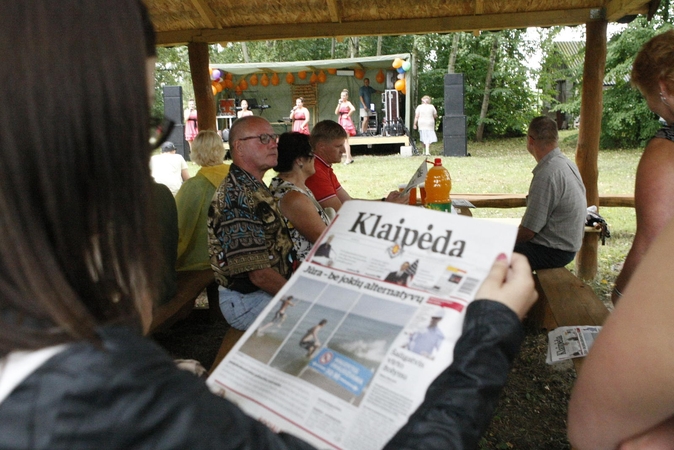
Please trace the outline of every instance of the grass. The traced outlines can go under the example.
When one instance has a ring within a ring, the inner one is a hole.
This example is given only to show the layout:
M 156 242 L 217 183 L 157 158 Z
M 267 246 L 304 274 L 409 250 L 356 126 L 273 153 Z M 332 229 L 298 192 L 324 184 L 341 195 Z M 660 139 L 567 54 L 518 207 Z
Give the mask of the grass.
M 451 173 L 453 184 L 452 191 L 463 193 L 527 193 L 531 177 L 531 171 L 535 165 L 534 159 L 526 150 L 524 137 L 518 138 L 502 139 L 480 143 L 468 142 L 469 157 L 443 157 L 443 164 Z M 398 155 L 363 154 L 354 152 L 355 163 L 347 166 L 336 164 L 332 167 L 343 186 L 353 198 L 379 198 L 396 189 L 399 184 L 406 183 L 424 157 L 402 157 Z M 597 277 L 590 284 L 601 298 L 607 298 L 620 266 L 630 248 L 636 227 L 634 210 L 629 208 L 606 207 L 599 212 L 608 222 L 612 236 L 604 246 L 599 245 Z M 599 175 L 598 186 L 600 195 L 633 194 L 636 168 L 643 149 L 600 150 L 598 162 Z M 486 208 L 473 210 L 474 217 L 522 217 L 525 208 L 501 209 Z M 560 148 L 571 160 L 575 160 L 575 151 L 577 140 L 577 130 L 560 131 Z M 431 154 L 441 156 L 443 151 L 442 141 L 432 145 Z M 195 174 L 199 167 L 190 162 L 190 173 Z M 271 169 L 264 179 L 269 181 L 274 173 Z M 568 268 L 573 269 L 573 262 Z

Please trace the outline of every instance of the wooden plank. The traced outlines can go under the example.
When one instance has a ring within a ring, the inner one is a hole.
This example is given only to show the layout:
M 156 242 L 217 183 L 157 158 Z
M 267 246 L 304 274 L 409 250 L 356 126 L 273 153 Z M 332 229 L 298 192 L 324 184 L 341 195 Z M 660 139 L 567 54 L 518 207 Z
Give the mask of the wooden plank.
M 651 0 L 608 0 L 605 5 L 606 17 L 607 21 L 617 21 L 626 15 L 639 14 L 644 14 L 648 12 L 648 6 Z
M 526 194 L 489 193 L 483 194 L 452 193 L 452 198 L 468 200 L 477 207 L 509 208 L 526 207 Z M 615 195 L 599 196 L 599 203 L 600 207 L 634 207 L 634 195 L 624 194 L 626 195 Z
M 192 0 L 192 2 L 202 18 L 209 28 L 222 28 L 213 12 L 210 7 L 206 4 L 204 0 Z
M 214 282 L 214 275 L 211 269 L 197 271 L 185 271 L 177 272 L 177 291 L 175 295 L 168 303 L 156 307 L 153 312 L 153 320 L 148 332 L 149 333 L 160 331 L 169 327 L 177 321 L 187 316 L 194 306 L 194 303 L 201 292 Z
M 496 30 L 537 26 L 541 27 L 565 25 L 577 25 L 593 21 L 596 14 L 596 8 L 580 8 L 565 10 L 521 12 L 502 14 L 491 14 L 386 20 L 373 20 L 346 22 L 296 23 L 282 23 L 266 25 L 258 24 L 247 26 L 238 26 L 219 29 L 189 29 L 157 32 L 156 41 L 158 46 L 182 45 L 191 42 L 203 42 L 208 43 L 263 40 L 317 38 L 343 36 L 363 36 L 442 33 L 457 31 Z

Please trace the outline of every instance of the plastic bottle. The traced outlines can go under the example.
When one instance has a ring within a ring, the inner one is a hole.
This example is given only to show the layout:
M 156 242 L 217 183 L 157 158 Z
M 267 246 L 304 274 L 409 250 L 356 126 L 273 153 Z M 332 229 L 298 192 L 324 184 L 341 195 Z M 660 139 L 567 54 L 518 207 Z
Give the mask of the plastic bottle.
M 450 196 L 451 188 L 451 178 L 447 169 L 443 167 L 441 158 L 435 158 L 433 167 L 429 168 L 425 181 L 425 189 L 426 193 L 425 206 L 430 209 L 451 212 L 451 200 Z

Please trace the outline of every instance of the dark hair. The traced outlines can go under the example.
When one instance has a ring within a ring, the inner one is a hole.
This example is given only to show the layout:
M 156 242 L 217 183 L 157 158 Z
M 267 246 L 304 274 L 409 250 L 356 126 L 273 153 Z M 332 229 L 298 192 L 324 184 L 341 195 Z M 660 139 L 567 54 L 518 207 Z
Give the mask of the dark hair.
M 326 141 L 331 141 L 337 139 L 346 139 L 348 136 L 344 128 L 337 122 L 330 120 L 324 120 L 317 123 L 312 130 L 310 136 L 310 141 L 313 148 L 315 148 L 318 143 Z
M 149 111 L 145 69 L 146 49 L 138 0 L 61 0 L 34 0 L 30 2 L 4 2 L 0 20 L 0 60 L 13 63 L 0 65 L 0 129 L 0 145 L 3 155 L 0 178 L 0 354 L 19 349 L 33 349 L 80 339 L 96 340 L 95 327 L 112 322 L 138 322 L 138 305 L 147 298 L 156 298 L 157 278 L 152 261 L 158 259 L 156 242 L 149 228 L 155 217 L 150 205 L 149 140 Z
M 312 148 L 309 141 L 309 137 L 304 134 L 296 132 L 284 133 L 280 135 L 278 142 L 278 157 L 277 164 L 274 168 L 275 171 L 280 172 L 287 172 L 291 171 L 294 163 L 298 158 L 309 157 L 313 154 Z
M 552 144 L 558 142 L 558 136 L 557 123 L 551 119 L 545 116 L 538 116 L 531 121 L 528 130 L 528 134 L 532 136 L 536 141 L 542 144 Z

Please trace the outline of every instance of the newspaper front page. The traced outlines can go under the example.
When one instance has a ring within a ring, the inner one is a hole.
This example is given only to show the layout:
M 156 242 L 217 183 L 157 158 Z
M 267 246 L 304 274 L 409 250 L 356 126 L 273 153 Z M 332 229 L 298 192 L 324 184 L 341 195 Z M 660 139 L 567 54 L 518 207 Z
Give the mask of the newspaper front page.
M 391 438 L 423 400 L 428 385 L 452 362 L 454 345 L 461 333 L 465 311 L 499 253 L 512 254 L 517 230 L 514 226 L 419 208 L 382 202 L 348 201 L 293 276 L 208 379 L 211 390 L 221 391 L 250 415 L 276 430 L 292 433 L 320 448 L 359 450 L 379 449 Z
M 583 357 L 587 355 L 594 341 L 602 328 L 601 326 L 568 326 L 566 327 L 559 327 L 549 332 L 548 337 L 549 343 L 546 361 L 547 364 L 553 364 L 562 361 L 574 358 Z

